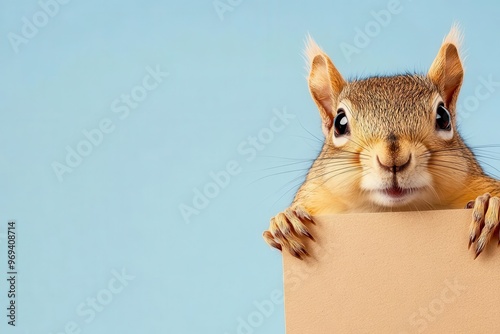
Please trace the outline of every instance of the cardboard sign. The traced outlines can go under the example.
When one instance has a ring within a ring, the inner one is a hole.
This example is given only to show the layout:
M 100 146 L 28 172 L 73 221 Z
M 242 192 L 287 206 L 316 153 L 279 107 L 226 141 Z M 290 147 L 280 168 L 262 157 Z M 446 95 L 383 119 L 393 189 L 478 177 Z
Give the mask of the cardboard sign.
M 310 228 L 317 242 L 307 242 L 308 249 L 313 256 L 302 262 L 284 251 L 284 270 L 286 334 L 379 333 L 500 333 L 500 251 L 497 231 L 481 255 L 475 261 L 473 249 L 468 250 L 468 231 L 471 218 L 471 210 L 444 210 L 437 211 L 394 213 L 351 214 L 316 217 L 317 225 Z

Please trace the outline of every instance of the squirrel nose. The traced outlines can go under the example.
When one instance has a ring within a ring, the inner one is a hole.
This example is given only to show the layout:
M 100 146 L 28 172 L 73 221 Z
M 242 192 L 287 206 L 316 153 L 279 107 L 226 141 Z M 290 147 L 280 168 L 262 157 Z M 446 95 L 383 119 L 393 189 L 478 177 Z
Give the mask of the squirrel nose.
M 389 172 L 395 173 L 400 172 L 406 169 L 410 164 L 412 156 L 410 154 L 406 162 L 403 163 L 398 165 L 398 164 L 387 165 L 382 163 L 380 160 L 380 159 L 377 155 L 377 160 L 379 165 L 382 169 L 386 170 Z

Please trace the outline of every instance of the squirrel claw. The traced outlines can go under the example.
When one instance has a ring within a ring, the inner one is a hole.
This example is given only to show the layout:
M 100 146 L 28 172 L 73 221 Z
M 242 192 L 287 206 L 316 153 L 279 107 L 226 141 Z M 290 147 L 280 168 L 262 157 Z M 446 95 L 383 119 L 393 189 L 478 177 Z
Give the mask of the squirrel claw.
M 480 245 L 477 246 L 475 251 L 475 255 L 474 259 L 475 259 L 481 254 L 484 249 L 485 244 L 484 243 Z
M 306 230 L 302 232 L 305 236 L 309 238 L 310 240 L 315 241 L 314 237 L 311 235 L 309 231 Z
M 263 233 L 263 237 L 268 244 L 272 247 L 276 248 L 281 251 L 282 249 L 281 245 L 277 242 L 269 231 L 264 231 Z
M 302 259 L 309 256 L 305 246 L 300 239 L 306 237 L 313 241 L 316 241 L 305 224 L 310 223 L 314 224 L 313 220 L 309 214 L 305 210 L 300 207 L 292 207 L 276 215 L 275 217 L 271 218 L 269 229 L 262 234 L 265 240 L 269 245 L 282 251 L 284 249 L 298 259 Z
M 303 256 L 305 257 L 309 256 L 308 252 L 303 248 L 302 248 L 298 251 L 297 251 L 293 249 L 291 250 L 291 254 L 295 257 L 301 260 L 304 258 L 302 258 Z
M 500 197 L 493 197 L 488 193 L 476 198 L 473 206 L 472 221 L 469 230 L 469 249 L 472 244 L 476 243 L 474 260 L 481 254 L 490 240 L 494 232 L 497 228 L 500 222 L 499 214 L 500 212 Z M 469 207 L 468 203 L 467 207 Z

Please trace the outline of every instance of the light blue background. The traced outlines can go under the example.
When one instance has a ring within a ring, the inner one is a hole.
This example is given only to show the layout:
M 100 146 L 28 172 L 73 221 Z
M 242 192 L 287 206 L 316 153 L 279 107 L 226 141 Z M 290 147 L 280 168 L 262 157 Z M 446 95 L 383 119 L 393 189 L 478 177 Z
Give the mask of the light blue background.
M 282 289 L 281 255 L 266 245 L 260 235 L 268 226 L 268 219 L 288 205 L 309 163 L 284 166 L 299 159 L 313 159 L 321 147 L 320 122 L 305 81 L 304 63 L 301 54 L 306 33 L 310 33 L 331 57 L 344 76 L 393 73 L 409 70 L 426 71 L 453 21 L 459 21 L 465 33 L 466 73 L 460 103 L 480 85 L 479 76 L 500 81 L 500 19 L 500 7 L 493 1 L 401 1 L 402 10 L 349 63 L 338 46 L 343 42 L 353 44 L 356 26 L 362 29 L 373 19 L 371 12 L 387 8 L 388 1 L 283 1 L 245 0 L 219 17 L 211 1 L 70 1 L 15 54 L 7 38 L 10 32 L 20 34 L 23 16 L 30 18 L 41 9 L 37 1 L 0 0 L 0 69 L 0 233 L 5 233 L 8 219 L 18 221 L 18 327 L 8 327 L 2 310 L 0 331 L 11 333 L 63 333 L 67 322 L 75 321 L 84 333 L 238 333 L 238 317 L 245 319 L 257 310 L 254 303 L 269 299 L 272 291 Z M 500 92 L 498 88 L 460 123 L 464 137 L 473 145 L 498 144 Z M 81 131 L 95 128 L 104 117 L 112 120 L 116 128 L 60 183 L 51 166 L 54 161 L 64 163 L 67 145 L 74 148 L 85 138 Z M 181 204 L 192 205 L 195 188 L 202 189 L 210 180 L 210 172 L 223 170 L 230 160 L 238 161 L 242 171 L 187 224 L 178 210 Z M 149 68 L 158 66 L 170 75 L 123 121 L 112 110 L 110 103 L 141 83 Z M 284 110 L 297 116 L 250 162 L 236 148 L 270 124 L 274 109 Z M 106 289 L 115 269 L 136 277 L 89 323 L 76 312 L 77 306 Z M 284 306 L 279 303 L 257 328 L 251 328 L 254 333 L 284 333 Z M 0 236 L 0 277 L 3 282 L 6 268 L 6 240 L 4 234 Z M 5 284 L 0 284 L 0 310 L 7 308 Z M 500 162 L 485 159 L 492 167 L 500 167 Z

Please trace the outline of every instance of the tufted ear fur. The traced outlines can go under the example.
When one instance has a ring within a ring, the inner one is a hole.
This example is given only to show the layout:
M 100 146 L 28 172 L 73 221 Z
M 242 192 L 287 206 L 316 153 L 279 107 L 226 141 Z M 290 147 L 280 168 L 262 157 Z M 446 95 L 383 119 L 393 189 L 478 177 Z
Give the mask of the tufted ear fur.
M 323 133 L 327 136 L 332 126 L 338 97 L 346 83 L 330 59 L 313 40 L 309 35 L 306 46 L 305 53 L 310 69 L 308 80 L 309 88 L 314 101 L 318 107 L 322 121 L 322 125 Z
M 453 25 L 450 31 L 444 40 L 438 53 L 432 64 L 428 73 L 428 76 L 431 80 L 438 88 L 442 96 L 447 107 L 454 109 L 458 96 L 463 79 L 463 74 L 464 72 L 459 51 L 462 38 L 458 25 Z

